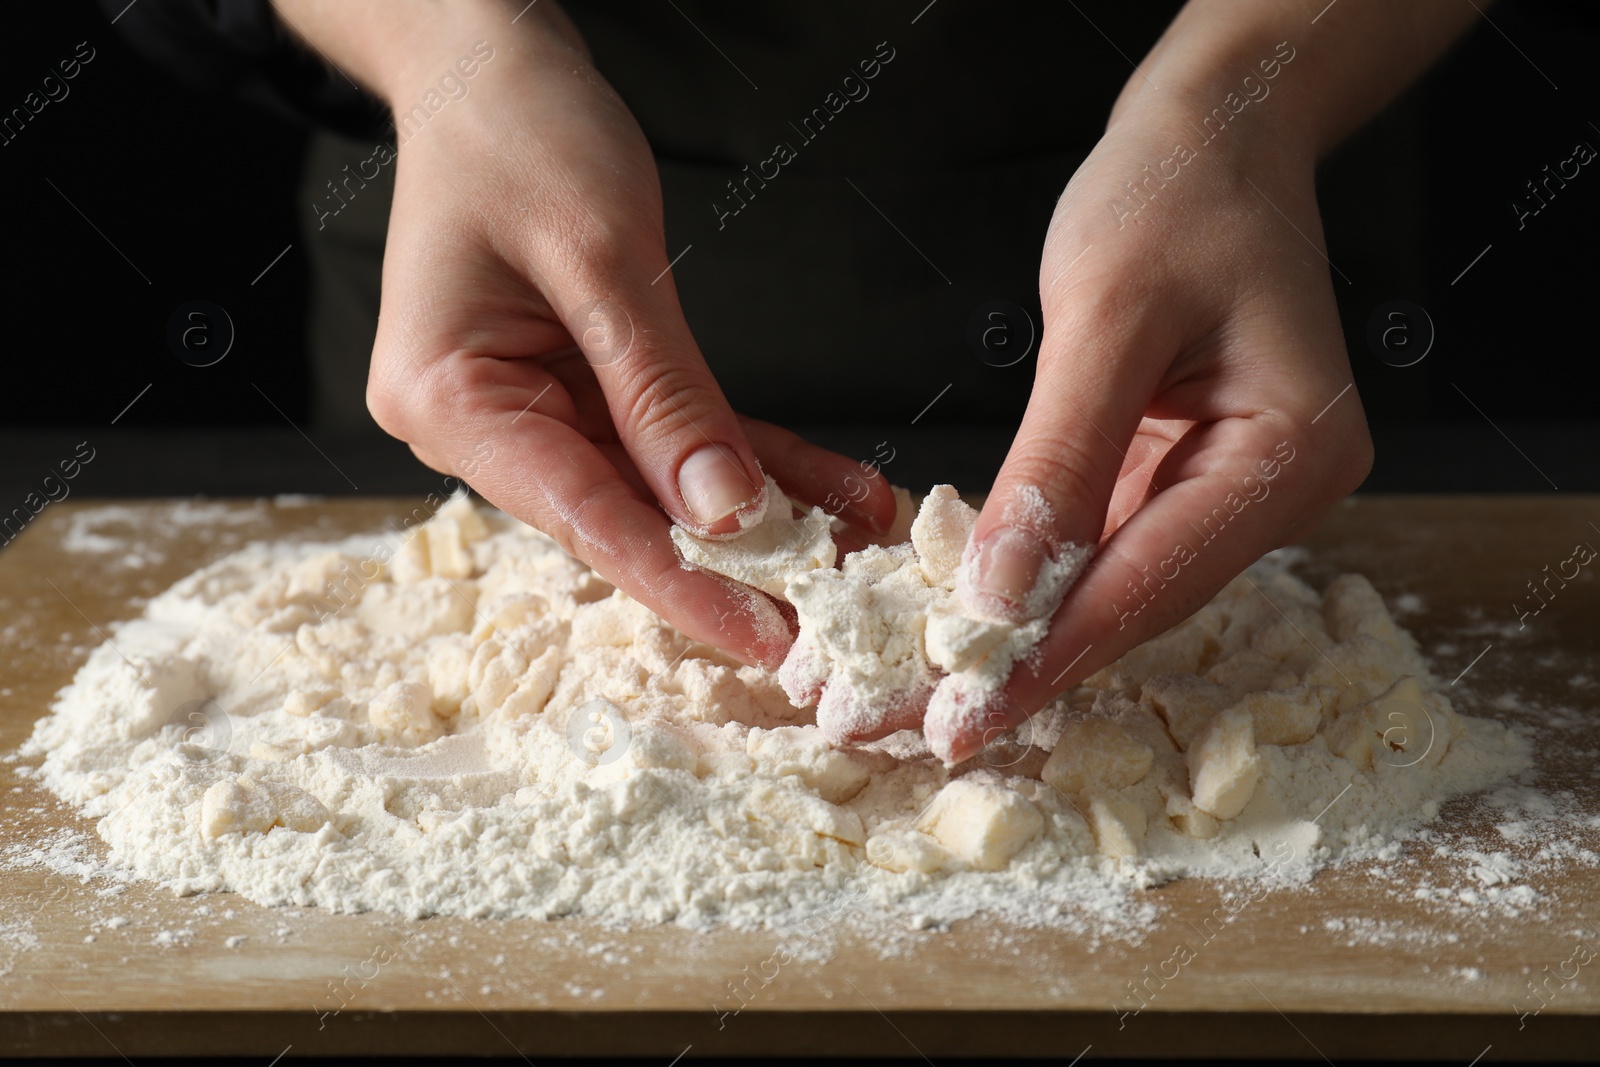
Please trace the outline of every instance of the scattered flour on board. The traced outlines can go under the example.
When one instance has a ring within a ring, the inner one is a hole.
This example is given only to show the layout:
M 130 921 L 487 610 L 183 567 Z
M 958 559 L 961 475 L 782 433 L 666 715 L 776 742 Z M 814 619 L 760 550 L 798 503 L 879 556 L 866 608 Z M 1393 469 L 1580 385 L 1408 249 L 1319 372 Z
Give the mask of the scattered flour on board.
M 625 925 L 665 922 L 779 929 L 872 916 L 901 930 L 935 930 L 982 912 L 1016 925 L 1128 931 L 1156 909 L 1138 889 L 1186 875 L 1301 881 L 1331 862 L 1392 859 L 1406 840 L 1463 846 L 1428 825 L 1451 797 L 1486 790 L 1508 841 L 1550 818 L 1517 783 L 1531 764 L 1529 742 L 1496 721 L 1458 714 L 1416 647 L 1363 577 L 1343 575 L 1319 595 L 1270 556 L 1183 624 L 1100 671 L 1036 716 L 1020 736 L 948 769 L 911 730 L 853 748 L 828 741 L 813 709 L 793 706 L 776 677 L 689 640 L 524 525 L 456 498 L 414 534 L 356 537 L 329 544 L 256 543 L 183 579 L 93 653 L 25 747 L 45 785 L 95 820 L 115 876 L 156 880 L 183 894 L 229 889 L 264 904 L 476 916 L 592 916 Z M 83 841 L 7 846 L 3 862 L 69 871 L 89 850 Z M 1515 888 L 1516 868 L 1486 853 L 1462 859 L 1481 895 Z M 949 560 L 950 543 L 914 539 L 882 574 Z M 790 554 L 802 577 L 830 582 L 820 540 Z M 955 495 L 938 489 L 928 499 L 948 513 L 933 526 L 961 528 Z M 930 652 L 914 622 L 904 656 Z
M 198 500 L 180 502 L 154 513 L 149 509 L 133 505 L 107 504 L 84 508 L 73 512 L 61 540 L 61 548 L 68 552 L 117 557 L 112 562 L 122 567 L 136 569 L 163 561 L 165 555 L 148 547 L 151 534 L 169 534 L 178 530 L 192 530 L 205 537 L 215 536 L 220 531 L 228 544 L 226 528 L 250 523 L 260 518 L 261 507 L 244 510 L 226 503 Z M 279 506 L 288 506 L 281 498 Z

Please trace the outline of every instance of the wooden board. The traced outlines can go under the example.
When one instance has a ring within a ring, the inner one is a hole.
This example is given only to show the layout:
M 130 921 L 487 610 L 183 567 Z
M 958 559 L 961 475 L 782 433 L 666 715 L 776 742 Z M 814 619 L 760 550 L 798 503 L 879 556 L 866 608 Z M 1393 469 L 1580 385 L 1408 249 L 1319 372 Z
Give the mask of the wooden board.
M 94 832 L 18 770 L 27 760 L 1 767 L 0 894 L 0 1050 L 15 1054 L 235 1054 L 450 1053 L 504 1055 L 621 1054 L 665 1057 L 843 1052 L 941 1059 L 958 1055 L 1169 1056 L 1381 1057 L 1474 1060 L 1585 1058 L 1600 1054 L 1600 957 L 1567 982 L 1549 980 L 1583 944 L 1600 951 L 1600 871 L 1534 865 L 1523 880 L 1540 898 L 1513 917 L 1503 905 L 1442 907 L 1412 898 L 1418 873 L 1444 885 L 1456 877 L 1419 844 L 1395 864 L 1326 870 L 1304 889 L 1275 891 L 1242 912 L 1169 982 L 1144 979 L 1219 903 L 1219 884 L 1189 879 L 1147 891 L 1162 911 L 1142 943 L 1012 931 L 973 919 L 889 958 L 849 938 L 828 962 L 789 962 L 738 1016 L 718 1017 L 729 983 L 773 956 L 774 936 L 661 928 L 622 933 L 582 921 L 409 920 L 260 907 L 228 894 L 179 899 L 143 884 L 111 885 L 15 866 L 15 849 L 59 841 L 65 831 Z M 1386 497 L 1347 500 L 1309 543 L 1313 584 L 1345 569 L 1365 572 L 1390 599 L 1414 593 L 1423 609 L 1405 617 L 1444 678 L 1470 667 L 1458 688 L 1463 708 L 1489 714 L 1495 697 L 1511 689 L 1588 724 L 1539 735 L 1545 787 L 1573 789 L 1572 805 L 1600 812 L 1593 764 L 1599 748 L 1600 585 L 1591 566 L 1519 632 L 1511 605 L 1530 581 L 1568 557 L 1577 541 L 1600 542 L 1600 498 L 1561 498 Z M 137 615 L 142 599 L 251 538 L 322 538 L 373 529 L 410 511 L 413 501 L 328 501 L 266 507 L 248 502 L 211 505 L 226 522 L 174 521 L 171 504 L 104 505 L 74 502 L 51 505 L 0 558 L 0 751 L 13 752 L 110 622 Z M 1470 798 L 1446 804 L 1439 826 L 1501 849 L 1492 814 Z M 65 551 L 68 533 L 125 539 L 110 552 Z M 1531 1016 L 1530 979 L 1547 979 L 1546 1007 Z M 1134 981 L 1155 992 L 1143 1012 L 1129 1016 Z M 119 564 L 131 547 L 141 565 Z

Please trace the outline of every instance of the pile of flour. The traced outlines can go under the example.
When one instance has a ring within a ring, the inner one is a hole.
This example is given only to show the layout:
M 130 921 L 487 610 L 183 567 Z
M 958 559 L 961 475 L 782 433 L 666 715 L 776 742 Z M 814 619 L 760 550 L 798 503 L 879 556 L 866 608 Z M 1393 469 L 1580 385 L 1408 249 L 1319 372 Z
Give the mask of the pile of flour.
M 817 725 L 821 710 L 794 706 L 779 679 L 690 640 L 523 525 L 458 497 L 409 536 L 358 537 L 330 544 L 254 544 L 180 581 L 93 653 L 27 743 L 47 786 L 95 820 L 114 865 L 184 893 L 231 889 L 261 903 L 504 917 L 586 914 L 625 924 L 670 922 L 787 928 L 817 916 L 869 915 L 926 927 L 985 912 L 1021 924 L 1081 925 L 1086 913 L 1113 921 L 1149 907 L 1133 890 L 1185 874 L 1302 880 L 1324 863 L 1375 855 L 1417 831 L 1447 797 L 1497 786 L 1529 764 L 1528 745 L 1498 723 L 1456 715 L 1411 641 L 1364 578 L 1342 576 L 1321 597 L 1269 557 L 1181 626 L 1123 657 L 1041 712 L 1015 739 L 949 768 L 909 729 L 868 745 L 838 746 Z M 925 587 L 908 632 L 883 638 L 880 661 L 924 660 L 953 677 L 983 661 L 963 622 L 934 623 L 954 542 L 940 535 L 835 561 L 824 522 L 783 516 L 748 533 L 748 581 L 793 596 L 816 648 L 850 640 L 826 598 L 796 590 L 852 580 Z M 924 533 L 970 523 L 951 491 L 931 493 L 918 517 Z

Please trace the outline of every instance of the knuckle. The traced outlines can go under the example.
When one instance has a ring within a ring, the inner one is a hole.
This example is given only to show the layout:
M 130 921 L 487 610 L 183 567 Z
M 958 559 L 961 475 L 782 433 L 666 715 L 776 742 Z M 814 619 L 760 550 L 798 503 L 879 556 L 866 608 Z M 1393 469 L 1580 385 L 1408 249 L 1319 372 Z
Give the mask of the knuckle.
M 634 353 L 642 358 L 627 361 L 618 383 L 622 400 L 621 416 L 624 424 L 636 435 L 655 437 L 670 436 L 696 425 L 706 428 L 713 415 L 705 409 L 701 383 L 689 369 L 659 359 L 659 351 L 646 342 L 643 351 Z
M 614 224 L 607 222 L 595 222 L 584 227 L 575 237 L 583 265 L 583 273 L 592 286 L 602 294 L 608 294 L 624 286 L 638 259 L 632 241 Z
M 1353 492 L 1363 484 L 1373 468 L 1375 457 L 1375 449 L 1370 433 L 1365 426 L 1361 426 L 1345 438 L 1334 460 L 1334 482 L 1341 497 Z
M 650 253 L 660 238 L 645 236 L 659 234 L 660 225 L 652 224 L 642 209 L 635 212 L 587 211 L 565 220 L 557 242 L 566 249 L 573 271 L 602 297 L 631 286 L 635 279 L 655 257 Z
M 1159 288 L 1144 274 L 1137 271 L 1111 270 L 1079 283 L 1060 283 L 1052 285 L 1042 295 L 1047 326 L 1053 323 L 1070 337 L 1101 337 L 1143 320 L 1160 300 Z
M 365 396 L 367 408 L 376 423 L 383 431 L 400 440 L 409 442 L 413 436 L 412 419 L 412 409 L 402 382 L 375 360 L 369 373 Z
M 1057 433 L 1036 436 L 1030 446 L 1009 463 L 1007 474 L 1014 483 L 1040 486 L 1048 499 L 1063 502 L 1066 509 L 1074 511 L 1091 507 L 1098 496 L 1094 475 L 1106 464 L 1106 460 L 1081 439 Z M 1102 450 L 1109 452 L 1109 446 L 1102 443 Z
M 463 371 L 456 369 L 456 360 L 433 360 L 418 368 L 390 360 L 375 359 L 368 377 L 366 400 L 369 411 L 381 429 L 402 441 L 434 451 L 439 428 L 462 424 L 476 394 Z

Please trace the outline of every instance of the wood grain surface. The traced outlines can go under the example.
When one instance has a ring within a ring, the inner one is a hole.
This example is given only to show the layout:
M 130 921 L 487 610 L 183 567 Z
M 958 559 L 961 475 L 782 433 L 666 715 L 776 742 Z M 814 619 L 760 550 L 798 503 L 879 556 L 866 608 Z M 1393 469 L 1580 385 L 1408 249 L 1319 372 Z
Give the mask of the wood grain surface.
M 1160 913 L 1141 940 L 1021 931 L 976 919 L 918 937 L 908 950 L 886 956 L 847 933 L 831 960 L 788 963 L 739 1015 L 718 1017 L 729 982 L 773 955 L 774 935 L 664 927 L 623 932 L 584 921 L 421 920 L 260 907 L 229 893 L 180 899 L 145 884 L 90 880 L 23 864 L 24 853 L 81 835 L 89 852 L 104 853 L 93 828 L 45 792 L 27 772 L 37 759 L 0 764 L 0 1053 L 46 1055 L 446 1053 L 504 1055 L 617 1054 L 674 1057 L 844 1052 L 929 1058 L 979 1055 L 1169 1057 L 1418 1058 L 1467 1061 L 1600 1058 L 1600 955 L 1535 1001 L 1528 987 L 1600 946 L 1600 868 L 1578 864 L 1530 864 L 1520 881 L 1538 897 L 1513 909 L 1467 884 L 1451 906 L 1416 898 L 1415 886 L 1460 884 L 1461 865 L 1415 843 L 1397 861 L 1324 870 L 1305 888 L 1274 891 L 1238 914 L 1134 1016 L 1129 988 L 1218 907 L 1219 883 L 1189 879 L 1145 891 Z M 1534 733 L 1543 791 L 1571 790 L 1564 802 L 1592 815 L 1586 846 L 1600 851 L 1600 793 L 1594 768 L 1600 749 L 1600 562 L 1591 565 L 1519 631 L 1512 603 L 1583 540 L 1600 546 L 1599 497 L 1384 497 L 1347 500 L 1307 544 L 1313 559 L 1301 573 L 1316 585 L 1347 569 L 1366 573 L 1391 602 L 1412 593 L 1421 607 L 1403 616 L 1443 679 L 1466 673 L 1450 692 L 1462 710 L 1535 723 L 1550 715 L 1569 725 Z M 12 754 L 111 623 L 138 615 L 143 601 L 196 567 L 256 538 L 319 539 L 377 529 L 415 502 L 364 500 L 212 503 L 175 514 L 172 502 L 52 504 L 0 557 L 0 751 Z M 1437 825 L 1459 845 L 1531 855 L 1543 842 L 1506 842 L 1482 802 L 1460 797 L 1445 805 Z M 329 983 L 360 974 L 336 1000 Z

